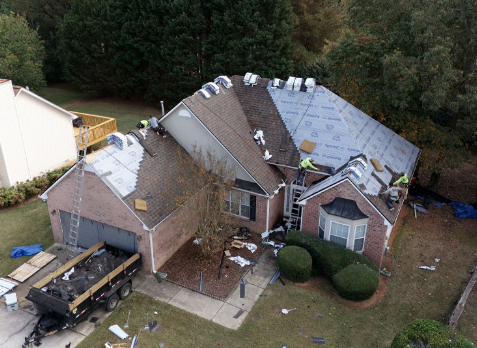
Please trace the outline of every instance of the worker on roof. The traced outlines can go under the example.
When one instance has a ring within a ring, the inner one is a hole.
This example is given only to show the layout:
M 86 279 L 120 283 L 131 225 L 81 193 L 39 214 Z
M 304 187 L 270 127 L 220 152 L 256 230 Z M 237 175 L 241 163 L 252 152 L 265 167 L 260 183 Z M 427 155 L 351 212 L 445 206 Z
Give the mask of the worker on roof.
M 297 176 L 296 180 L 297 184 L 301 182 L 305 177 L 305 173 L 308 167 L 309 168 L 316 170 L 319 170 L 313 165 L 316 165 L 312 158 L 308 157 L 299 164 L 298 169 Z
M 403 172 L 398 180 L 393 183 L 393 186 L 397 186 L 399 185 L 401 187 L 407 187 L 409 181 L 408 178 L 407 174 Z
M 154 132 L 159 135 L 163 137 L 166 137 L 165 132 L 165 128 L 159 124 L 157 118 L 150 114 L 149 123 Z
M 149 126 L 149 122 L 146 120 L 142 120 L 136 124 L 136 128 L 141 129 L 145 128 Z
M 404 192 L 406 191 L 402 188 L 396 187 L 389 184 L 388 189 L 380 193 L 379 194 L 379 195 L 388 194 L 388 199 L 387 197 L 386 203 L 388 206 L 391 212 L 394 208 L 392 204 L 394 202 L 399 202 L 400 195 L 400 192 Z

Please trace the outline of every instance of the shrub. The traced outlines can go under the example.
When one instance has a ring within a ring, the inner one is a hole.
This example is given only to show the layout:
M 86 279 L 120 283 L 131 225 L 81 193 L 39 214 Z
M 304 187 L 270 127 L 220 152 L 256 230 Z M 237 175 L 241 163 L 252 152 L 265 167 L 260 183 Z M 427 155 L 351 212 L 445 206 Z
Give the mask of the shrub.
M 71 167 L 63 167 L 47 173 L 46 176 L 36 177 L 31 180 L 27 180 L 26 182 L 19 183 L 15 186 L 10 188 L 0 188 L 0 207 L 5 207 L 12 206 L 36 195 L 37 195 L 45 190 L 63 175 Z
M 277 260 L 278 266 L 282 275 L 286 278 L 294 282 L 305 282 L 309 280 L 311 276 L 312 266 L 312 259 L 309 253 L 303 248 L 295 246 L 286 246 L 280 250 L 277 256 Z
M 316 236 L 299 231 L 289 231 L 286 237 L 286 241 L 287 245 L 293 245 L 305 248 L 311 255 L 313 263 L 313 275 L 321 275 L 330 280 L 337 273 L 349 265 L 354 264 L 364 264 L 368 266 L 377 273 L 377 266 L 367 257 L 327 241 L 321 239 Z
M 342 298 L 354 301 L 360 301 L 368 299 L 375 293 L 379 283 L 379 273 L 365 264 L 353 264 L 346 267 L 337 273 L 332 278 L 332 284 Z
M 396 335 L 390 347 L 391 348 L 421 347 L 434 348 L 468 348 L 473 347 L 472 343 L 463 337 L 462 335 L 455 332 L 449 327 L 433 320 L 417 319 L 403 328 L 403 330 Z

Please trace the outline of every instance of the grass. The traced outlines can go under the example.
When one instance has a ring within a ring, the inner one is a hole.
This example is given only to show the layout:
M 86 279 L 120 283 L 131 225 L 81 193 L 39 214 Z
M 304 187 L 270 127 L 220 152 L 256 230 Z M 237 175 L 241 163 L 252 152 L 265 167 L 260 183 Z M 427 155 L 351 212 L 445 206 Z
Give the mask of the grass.
M 70 89 L 57 88 L 53 86 L 41 89 L 44 98 L 64 108 L 69 111 L 73 111 L 115 118 L 116 119 L 118 131 L 124 134 L 134 129 L 137 122 L 144 119 L 148 119 L 150 114 L 152 114 L 159 118 L 161 114 L 160 110 L 151 104 L 133 101 L 128 101 L 111 98 L 94 98 L 87 94 Z
M 6 277 L 8 274 L 31 258 L 23 256 L 17 259 L 9 257 L 13 247 L 38 244 L 43 244 L 42 248 L 45 250 L 53 244 L 53 236 L 49 217 L 47 204 L 38 199 L 29 203 L 20 207 L 9 208 L 1 211 L 0 216 L 0 234 L 2 238 L 2 242 L 0 245 L 0 277 Z
M 132 309 L 129 333 L 137 332 L 145 320 L 145 313 L 148 308 L 150 313 L 156 310 L 159 314 L 153 318 L 165 329 L 160 333 L 141 332 L 139 345 L 147 347 L 157 347 L 159 342 L 165 342 L 165 347 L 218 347 L 220 342 L 222 347 L 280 347 L 284 345 L 291 347 L 315 347 L 310 336 L 320 336 L 325 338 L 327 346 L 335 348 L 388 348 L 395 335 L 406 325 L 419 318 L 431 319 L 445 323 L 455 304 L 469 280 L 469 271 L 473 265 L 474 246 L 461 243 L 449 248 L 447 232 L 442 228 L 422 228 L 431 224 L 432 216 L 422 217 L 416 220 L 412 215 L 399 232 L 398 244 L 399 254 L 395 257 L 392 277 L 387 280 L 387 288 L 384 298 L 373 306 L 365 309 L 359 308 L 351 309 L 334 300 L 336 290 L 324 286 L 316 292 L 296 287 L 292 284 L 282 285 L 278 282 L 265 289 L 266 298 L 260 298 L 239 329 L 234 331 L 138 293 L 122 303 L 123 309 L 120 315 L 116 312 L 77 347 L 82 348 L 97 347 L 99 342 L 109 341 L 116 344 L 119 340 L 106 329 L 113 324 L 124 325 L 128 308 Z M 477 296 L 474 295 L 458 329 L 476 343 L 475 322 L 477 315 Z M 438 255 L 442 258 L 435 271 L 418 270 L 418 265 L 431 264 Z M 282 308 L 298 308 L 286 316 L 279 313 Z M 305 329 L 305 336 L 299 335 L 299 328 Z M 260 322 L 253 322 L 251 317 L 260 317 Z M 319 314 L 324 316 L 320 321 L 315 317 Z

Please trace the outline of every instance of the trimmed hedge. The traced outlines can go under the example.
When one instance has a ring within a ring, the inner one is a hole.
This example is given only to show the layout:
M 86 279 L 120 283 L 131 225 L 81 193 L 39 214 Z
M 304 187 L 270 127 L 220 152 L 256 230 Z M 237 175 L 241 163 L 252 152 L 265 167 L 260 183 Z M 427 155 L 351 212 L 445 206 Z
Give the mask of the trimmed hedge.
M 391 348 L 399 348 L 414 347 L 418 344 L 419 347 L 438 348 L 469 348 L 474 347 L 470 341 L 454 331 L 449 327 L 443 324 L 433 320 L 417 319 L 403 328 L 403 330 L 396 335 L 390 347 Z
M 335 274 L 332 278 L 332 284 L 342 298 L 354 301 L 360 301 L 368 299 L 375 293 L 379 283 L 379 273 L 365 264 L 351 264 Z
M 48 172 L 46 175 L 33 178 L 31 181 L 29 180 L 25 182 L 19 183 L 15 186 L 10 188 L 0 188 L 0 207 L 5 207 L 12 206 L 36 195 L 37 195 L 45 190 L 63 175 L 63 174 L 72 167 L 62 167 L 62 168 Z
M 312 259 L 309 253 L 303 248 L 295 246 L 286 246 L 279 251 L 277 257 L 277 261 L 281 274 L 286 278 L 294 282 L 305 282 L 309 280 L 311 276 L 312 268 Z
M 333 276 L 349 265 L 354 264 L 365 264 L 374 271 L 378 273 L 377 267 L 370 259 L 363 255 L 354 252 L 348 249 L 339 246 L 328 241 L 323 240 L 313 235 L 299 231 L 289 231 L 286 237 L 286 245 L 293 245 L 305 248 L 311 255 L 313 263 L 313 275 L 320 275 L 332 281 Z

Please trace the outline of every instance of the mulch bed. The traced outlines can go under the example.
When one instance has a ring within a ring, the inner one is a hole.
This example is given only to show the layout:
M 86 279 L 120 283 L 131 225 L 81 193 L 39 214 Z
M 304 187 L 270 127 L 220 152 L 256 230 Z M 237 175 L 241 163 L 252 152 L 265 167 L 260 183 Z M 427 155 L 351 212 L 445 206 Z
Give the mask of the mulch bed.
M 163 273 L 167 273 L 167 280 L 196 291 L 199 291 L 200 281 L 200 271 L 203 275 L 202 284 L 202 293 L 220 299 L 225 300 L 234 290 L 243 276 L 252 266 L 247 266 L 241 267 L 236 263 L 225 257 L 220 280 L 218 278 L 219 269 L 222 257 L 222 251 L 217 252 L 214 256 L 206 258 L 201 254 L 200 247 L 192 242 L 196 238 L 192 238 L 183 245 L 158 271 Z M 264 249 L 261 243 L 261 236 L 253 232 L 251 238 L 242 242 L 253 243 L 257 245 L 257 249 L 253 254 L 246 248 L 238 249 L 228 247 L 232 256 L 240 256 L 250 261 L 257 261 L 261 253 Z M 234 240 L 229 239 L 230 243 Z

